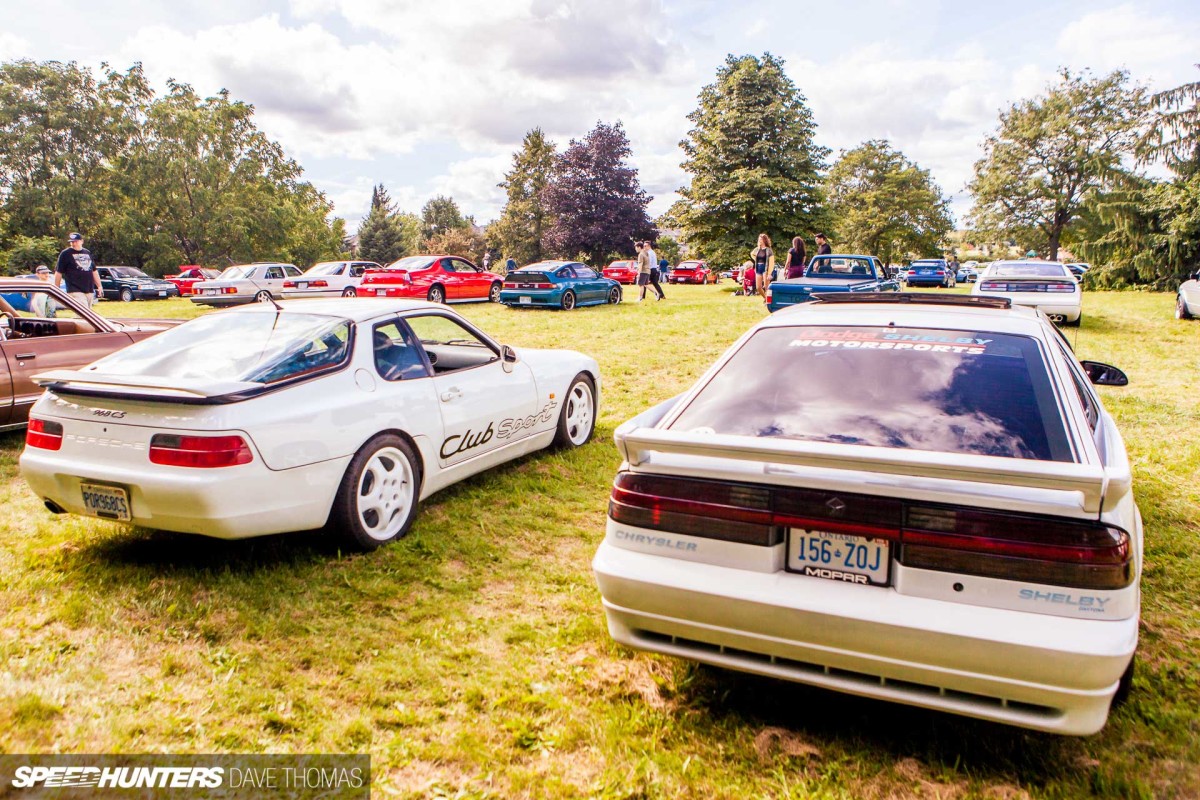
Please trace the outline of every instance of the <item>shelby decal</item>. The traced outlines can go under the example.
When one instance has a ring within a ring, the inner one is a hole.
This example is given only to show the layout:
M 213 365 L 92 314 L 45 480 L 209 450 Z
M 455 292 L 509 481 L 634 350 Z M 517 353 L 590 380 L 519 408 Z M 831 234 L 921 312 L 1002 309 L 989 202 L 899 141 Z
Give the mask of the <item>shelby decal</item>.
M 547 423 L 554 419 L 553 411 L 557 406 L 557 402 L 552 400 L 537 413 L 523 418 L 507 418 L 498 423 L 496 435 L 498 439 L 504 440 L 510 438 L 526 429 L 532 428 L 540 423 Z
M 805 566 L 802 573 L 805 575 L 837 580 L 859 584 L 868 585 L 869 583 L 867 576 L 848 573 L 837 570 L 833 570 L 825 568 Z
M 469 429 L 462 435 L 453 435 L 444 440 L 440 450 L 440 454 L 444 460 L 485 444 L 493 439 L 494 433 L 493 426 L 490 422 L 486 431 L 474 433 Z
M 1093 611 L 1097 613 L 1105 613 L 1105 606 L 1111 598 L 1082 595 L 1077 596 L 1069 593 L 1055 592 L 1044 592 L 1028 589 L 1019 590 L 1019 597 L 1024 600 L 1028 600 L 1074 606 L 1081 611 Z

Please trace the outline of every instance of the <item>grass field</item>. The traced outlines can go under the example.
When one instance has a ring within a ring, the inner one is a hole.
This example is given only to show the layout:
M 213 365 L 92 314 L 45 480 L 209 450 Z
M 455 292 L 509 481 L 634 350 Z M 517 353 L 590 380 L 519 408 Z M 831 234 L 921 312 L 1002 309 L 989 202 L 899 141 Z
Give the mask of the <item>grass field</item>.
M 1200 515 L 1200 324 L 1172 320 L 1171 294 L 1087 293 L 1083 327 L 1067 330 L 1081 356 L 1114 363 L 1129 372 L 1131 386 L 1101 391 L 1127 440 L 1146 532 L 1141 659 L 1131 698 L 1093 738 L 1060 738 L 632 653 L 610 643 L 589 563 L 603 533 L 608 489 L 619 462 L 610 434 L 627 417 L 686 388 L 734 338 L 766 313 L 754 299 L 731 297 L 728 283 L 716 287 L 666 287 L 669 300 L 555 313 L 479 305 L 458 308 L 505 344 L 579 349 L 599 359 L 606 386 L 595 442 L 572 453 L 534 455 L 444 491 L 424 506 L 409 538 L 373 554 L 348 554 L 316 535 L 294 535 L 231 543 L 120 527 L 100 521 L 50 515 L 16 473 L 22 434 L 0 437 L 0 752 L 370 752 L 377 797 L 850 798 L 1200 797 Z M 193 316 L 199 311 L 179 300 L 99 307 L 106 315 Z

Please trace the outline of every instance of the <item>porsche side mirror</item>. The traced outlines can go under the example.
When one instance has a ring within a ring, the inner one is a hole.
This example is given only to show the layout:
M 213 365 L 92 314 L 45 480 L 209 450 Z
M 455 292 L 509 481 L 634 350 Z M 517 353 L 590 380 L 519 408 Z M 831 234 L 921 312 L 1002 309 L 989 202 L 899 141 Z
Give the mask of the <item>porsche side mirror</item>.
M 1093 361 L 1080 361 L 1081 365 L 1091 382 L 1096 385 L 1121 386 L 1128 386 L 1128 377 L 1124 372 L 1115 366 Z
M 508 345 L 503 345 L 501 355 L 503 367 L 506 372 L 511 372 L 514 364 L 518 362 L 518 355 L 514 348 Z

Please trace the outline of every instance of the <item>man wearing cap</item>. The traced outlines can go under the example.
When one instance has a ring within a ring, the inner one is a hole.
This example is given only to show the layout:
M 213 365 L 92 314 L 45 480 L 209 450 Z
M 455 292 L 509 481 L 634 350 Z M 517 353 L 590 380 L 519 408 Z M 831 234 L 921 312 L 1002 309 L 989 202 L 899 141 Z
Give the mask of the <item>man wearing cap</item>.
M 57 304 L 48 292 L 32 292 L 30 302 L 31 308 L 36 316 L 46 318 L 52 318 L 56 316 Z M 52 280 L 51 270 L 45 264 L 39 264 L 34 271 L 37 280 L 50 284 Z
M 89 307 L 102 292 L 102 285 L 94 264 L 90 251 L 83 247 L 83 235 L 73 231 L 68 237 L 69 247 L 60 252 L 57 260 L 53 283 L 59 286 L 61 281 L 65 281 L 67 292 L 83 305 Z
M 815 235 L 815 239 L 818 246 L 817 255 L 828 255 L 832 252 L 826 236 L 822 233 L 818 233 Z

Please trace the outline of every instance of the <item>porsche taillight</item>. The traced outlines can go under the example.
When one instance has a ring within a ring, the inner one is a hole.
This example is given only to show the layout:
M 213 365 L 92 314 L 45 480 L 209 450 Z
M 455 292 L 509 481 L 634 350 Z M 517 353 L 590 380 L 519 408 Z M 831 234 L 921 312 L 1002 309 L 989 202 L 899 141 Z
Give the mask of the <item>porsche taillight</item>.
M 149 457 L 151 463 L 163 465 L 198 468 L 217 468 L 235 466 L 250 463 L 253 459 L 252 452 L 244 439 L 237 435 L 207 436 L 167 434 L 155 434 L 150 440 Z
M 892 540 L 895 559 L 906 567 L 1086 589 L 1121 589 L 1134 580 L 1130 534 L 1120 528 L 1098 522 L 1003 512 L 988 509 L 911 502 L 893 498 L 790 487 L 773 487 L 628 472 L 621 472 L 615 480 L 609 504 L 609 516 L 616 522 L 642 528 L 767 547 L 784 542 L 787 530 L 793 528 Z
M 55 451 L 61 449 L 63 438 L 63 426 L 59 423 L 35 418 L 31 418 L 28 423 L 26 438 L 26 446 Z

